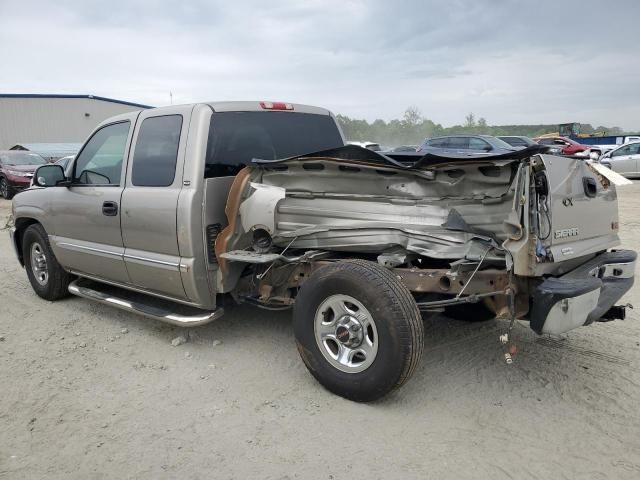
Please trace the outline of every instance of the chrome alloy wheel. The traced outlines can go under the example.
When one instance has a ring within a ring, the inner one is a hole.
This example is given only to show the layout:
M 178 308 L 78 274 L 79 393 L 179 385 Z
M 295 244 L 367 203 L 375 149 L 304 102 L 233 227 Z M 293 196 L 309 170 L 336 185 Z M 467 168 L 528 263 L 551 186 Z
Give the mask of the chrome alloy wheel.
M 31 246 L 30 256 L 31 262 L 31 269 L 36 280 L 40 285 L 44 286 L 47 284 L 49 275 L 48 272 L 47 259 L 43 249 L 38 242 L 34 242 Z
M 357 373 L 366 370 L 375 360 L 378 348 L 378 336 L 376 326 L 372 316 L 362 303 L 348 295 L 337 294 L 330 296 L 323 301 L 317 309 L 314 321 L 314 331 L 317 345 L 325 358 L 332 366 L 345 373 Z

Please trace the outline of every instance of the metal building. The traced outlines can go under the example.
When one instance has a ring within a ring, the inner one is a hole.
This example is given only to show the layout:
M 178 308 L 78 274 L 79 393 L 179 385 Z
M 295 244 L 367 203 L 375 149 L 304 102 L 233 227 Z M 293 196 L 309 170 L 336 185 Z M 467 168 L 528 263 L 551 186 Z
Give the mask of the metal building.
M 19 144 L 42 143 L 82 143 L 95 127 L 106 118 L 123 113 L 148 108 L 150 106 L 92 95 L 20 94 L 0 94 L 0 150 L 5 150 Z

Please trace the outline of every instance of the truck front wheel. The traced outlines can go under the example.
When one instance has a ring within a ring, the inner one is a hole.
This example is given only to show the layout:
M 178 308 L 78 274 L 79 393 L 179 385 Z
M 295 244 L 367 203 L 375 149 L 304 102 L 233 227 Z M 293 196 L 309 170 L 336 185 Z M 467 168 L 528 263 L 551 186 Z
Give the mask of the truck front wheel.
M 54 255 L 49 243 L 48 235 L 44 229 L 40 224 L 32 224 L 25 230 L 22 243 L 25 266 L 29 280 L 33 289 L 37 295 L 44 299 L 52 301 L 65 297 L 69 295 L 68 286 L 71 280 L 71 276 L 61 267 Z
M 294 331 L 299 352 L 305 364 L 313 376 L 331 392 L 352 400 L 363 402 L 375 400 L 404 384 L 414 372 L 423 352 L 423 326 L 421 316 L 415 301 L 408 289 L 388 270 L 376 263 L 358 260 L 333 263 L 318 269 L 303 285 L 296 299 L 294 310 Z

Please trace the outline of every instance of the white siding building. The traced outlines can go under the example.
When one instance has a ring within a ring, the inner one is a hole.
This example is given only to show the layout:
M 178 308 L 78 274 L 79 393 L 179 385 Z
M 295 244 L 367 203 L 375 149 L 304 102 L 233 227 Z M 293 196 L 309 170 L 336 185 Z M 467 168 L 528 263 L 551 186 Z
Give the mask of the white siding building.
M 34 143 L 82 143 L 95 127 L 106 118 L 123 113 L 148 108 L 150 106 L 90 95 L 57 95 L 35 94 L 0 94 L 0 150 L 8 149 L 17 144 Z

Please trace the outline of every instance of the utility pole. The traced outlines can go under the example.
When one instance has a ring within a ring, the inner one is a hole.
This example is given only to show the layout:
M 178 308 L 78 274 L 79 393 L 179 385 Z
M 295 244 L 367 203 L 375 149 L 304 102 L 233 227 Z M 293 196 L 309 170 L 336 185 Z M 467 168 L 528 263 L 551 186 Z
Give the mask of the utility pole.
M 170 99 L 170 103 L 172 106 L 173 102 L 173 96 L 171 91 L 169 93 Z

